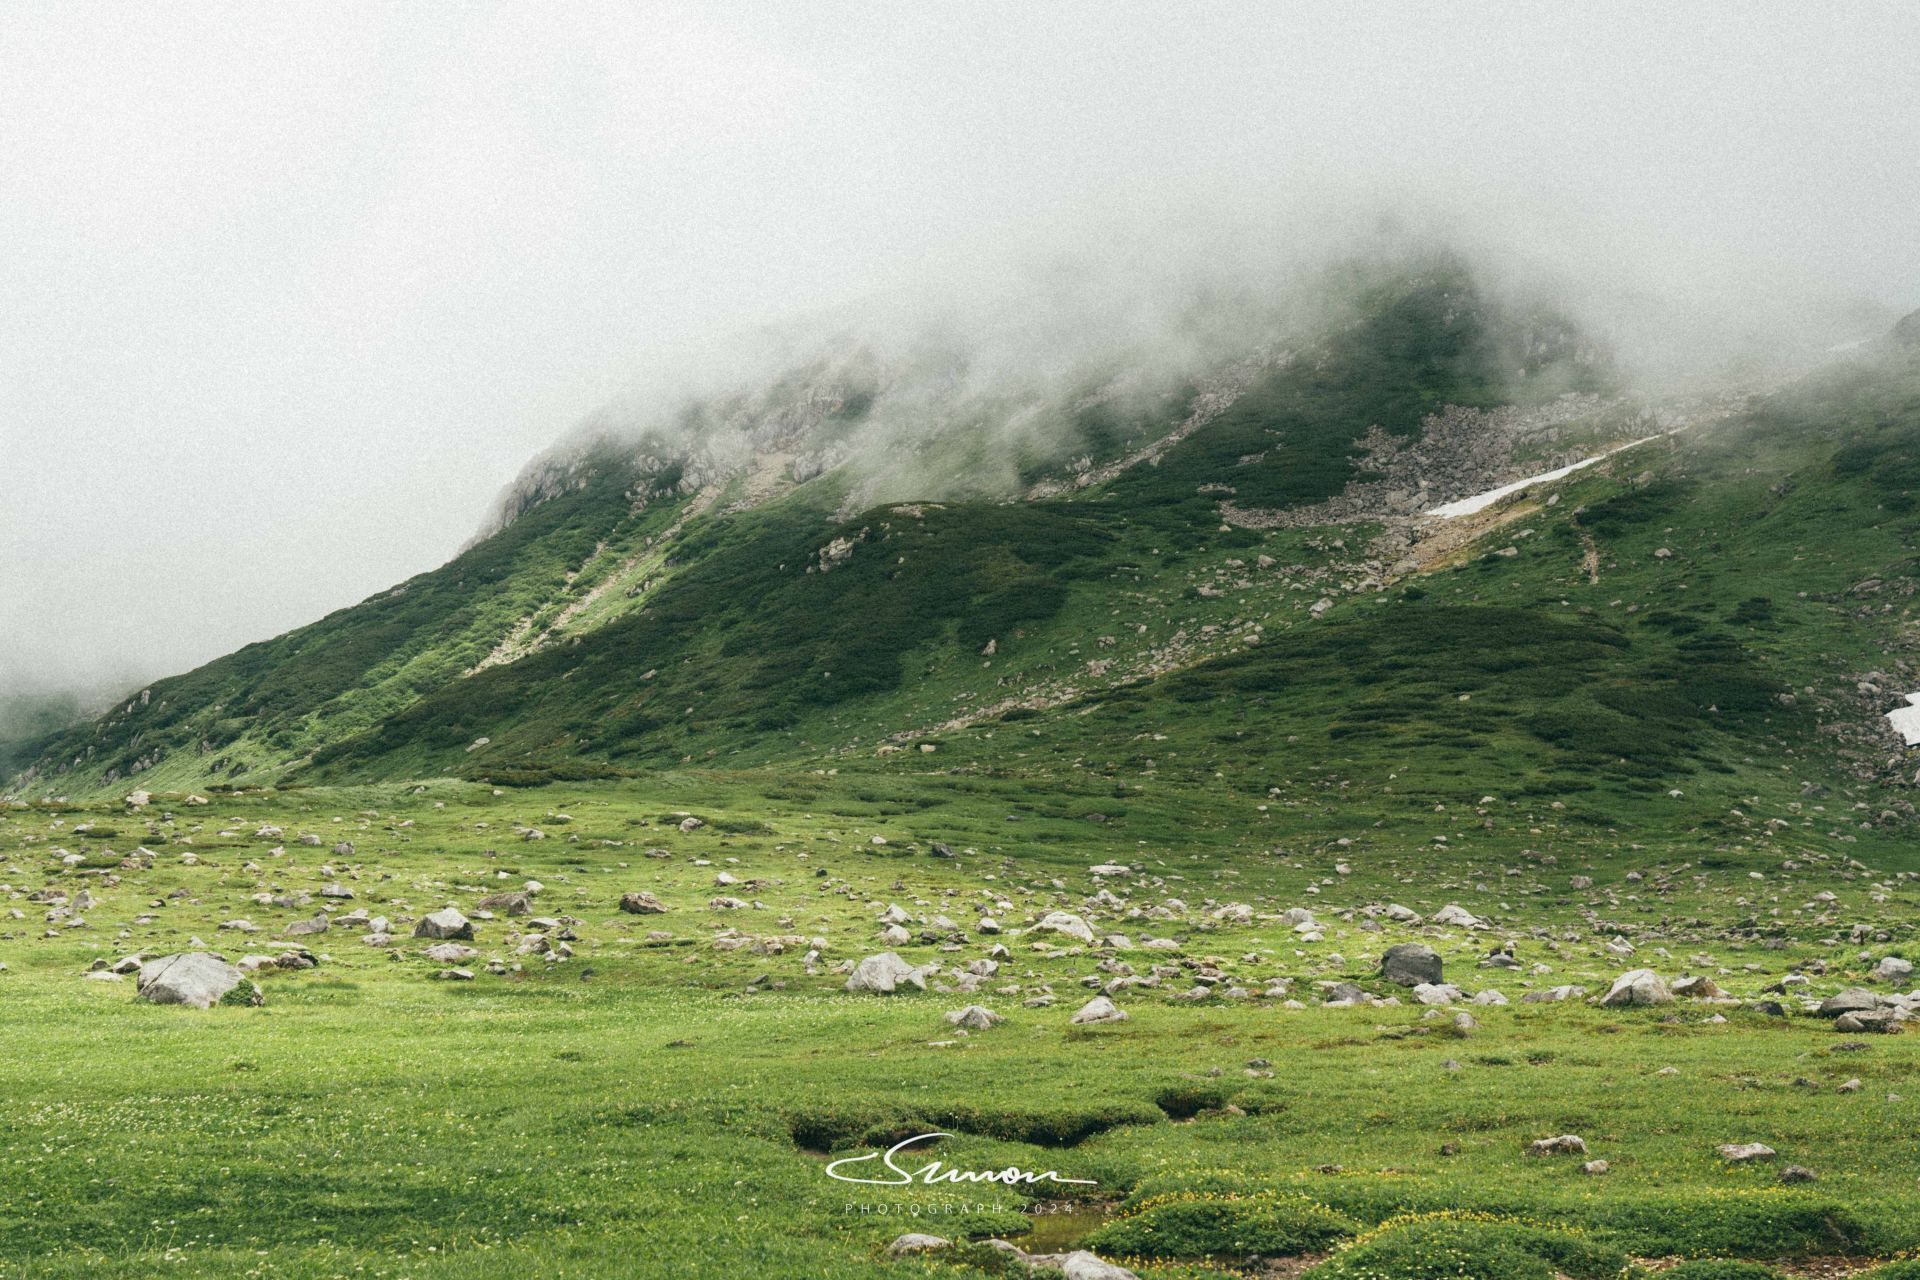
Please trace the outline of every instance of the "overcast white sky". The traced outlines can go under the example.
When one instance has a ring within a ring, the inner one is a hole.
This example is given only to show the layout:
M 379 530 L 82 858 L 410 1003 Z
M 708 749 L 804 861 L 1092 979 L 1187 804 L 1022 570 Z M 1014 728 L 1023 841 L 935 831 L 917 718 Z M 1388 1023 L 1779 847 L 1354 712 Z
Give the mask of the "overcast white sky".
M 1740 273 L 1816 280 L 1905 310 L 1920 302 L 1920 6 L 1908 4 L 986 4 L 345 4 L 95 4 L 50 0 L 0 8 L 0 685 L 166 674 L 301 623 L 446 559 L 525 460 L 614 393 L 640 361 L 752 323 L 910 282 L 918 269 L 1106 212 L 1194 202 L 1236 206 L 1316 182 L 1444 192 L 1464 209 L 1567 220 L 1608 243 L 1737 262 Z

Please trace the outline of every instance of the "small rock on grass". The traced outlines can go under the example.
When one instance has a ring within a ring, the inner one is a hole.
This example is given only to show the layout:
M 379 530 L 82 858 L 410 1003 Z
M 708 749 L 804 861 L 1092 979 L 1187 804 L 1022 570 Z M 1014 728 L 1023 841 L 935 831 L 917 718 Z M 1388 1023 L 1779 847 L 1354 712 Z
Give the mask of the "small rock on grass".
M 1742 1163 L 1757 1160 L 1766 1160 L 1774 1158 L 1777 1153 L 1770 1147 L 1761 1142 L 1738 1144 L 1723 1144 L 1718 1147 L 1718 1152 L 1722 1158 L 1732 1163 Z
M 951 1241 L 945 1238 L 923 1233 L 907 1233 L 896 1238 L 886 1248 L 887 1255 L 895 1257 L 930 1252 L 951 1247 Z
M 1575 1135 L 1567 1134 L 1534 1141 L 1528 1145 L 1527 1154 L 1533 1156 L 1570 1155 L 1574 1154 L 1585 1155 L 1589 1151 L 1583 1139 Z
M 1071 1017 L 1071 1022 L 1078 1025 L 1120 1022 L 1128 1019 L 1129 1015 L 1106 996 L 1098 996 L 1088 1002 Z
M 1136 1274 L 1126 1268 L 1099 1258 L 1091 1252 L 1081 1250 L 1068 1253 L 1062 1263 L 1061 1270 L 1064 1280 L 1138 1280 Z

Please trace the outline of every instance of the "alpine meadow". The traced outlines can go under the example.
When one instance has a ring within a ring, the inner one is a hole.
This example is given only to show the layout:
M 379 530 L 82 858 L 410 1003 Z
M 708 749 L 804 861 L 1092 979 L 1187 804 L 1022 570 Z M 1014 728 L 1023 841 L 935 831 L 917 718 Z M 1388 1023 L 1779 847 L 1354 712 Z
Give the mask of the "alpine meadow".
M 1078 245 L 1027 275 L 944 271 L 898 248 L 927 287 L 817 312 L 798 283 L 779 324 L 679 379 L 606 396 L 528 462 L 440 565 L 332 608 L 357 555 L 323 539 L 307 547 L 319 618 L 172 674 L 156 649 L 108 655 L 141 675 L 84 681 L 52 658 L 0 685 L 0 1278 L 1063 1277 L 1063 1280 L 1779 1280 L 1920 1277 L 1920 315 L 1909 282 L 1872 292 L 1836 267 L 1833 306 L 1733 308 L 1716 331 L 1624 280 L 1630 266 L 1473 220 L 1372 209 L 1356 231 L 1252 217 L 1180 261 L 1162 243 Z M 46 652 L 96 643 L 116 621 L 229 648 L 225 618 L 269 635 L 265 600 L 249 601 L 246 538 L 179 541 L 178 604 L 150 608 L 131 568 L 74 607 L 28 586 L 29 542 L 0 586 Z M 120 489 L 116 469 L 64 492 L 73 516 L 147 532 L 141 514 L 239 499 L 216 453 L 189 453 L 205 485 Z M 700 168 L 681 151 L 635 149 L 632 170 L 571 139 L 539 186 L 677 180 L 704 199 Z M 876 74 L 867 40 L 900 43 L 872 9 L 821 89 L 758 66 L 756 84 L 804 99 Z M 263 530 L 339 500 L 320 452 L 293 452 Z M 743 94 L 699 146 L 733 157 L 741 135 L 813 127 Z M 603 109 L 528 43 L 524 85 L 546 112 Z M 534 322 L 481 289 L 453 317 L 447 348 Z M 1076 12 L 1092 45 L 1161 20 L 1129 5 Z M 358 345 L 285 353 L 291 406 L 322 363 L 368 359 Z M 512 8 L 504 49 L 584 19 Z M 768 48 L 819 49 L 813 24 L 767 14 Z M 692 87 L 659 118 L 692 132 L 712 105 Z M 387 15 L 393 76 L 426 15 Z M 728 168 L 729 207 L 781 184 Z M 588 213 L 539 222 L 541 236 L 589 235 Z M 904 5 L 892 21 L 961 22 L 953 9 Z M 55 486 L 34 467 L 5 467 L 7 490 Z M 1114 51 L 1110 70 L 1148 77 L 1142 48 Z

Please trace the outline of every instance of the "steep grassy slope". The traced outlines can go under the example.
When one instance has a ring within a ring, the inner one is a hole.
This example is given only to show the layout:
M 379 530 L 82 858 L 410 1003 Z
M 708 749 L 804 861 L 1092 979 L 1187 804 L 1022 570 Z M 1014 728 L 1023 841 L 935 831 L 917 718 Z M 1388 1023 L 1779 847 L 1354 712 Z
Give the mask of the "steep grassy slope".
M 109 786 L 129 777 L 146 786 L 203 785 L 276 768 L 327 741 L 362 730 L 487 660 L 493 650 L 535 620 L 564 608 L 581 567 L 607 557 L 609 543 L 639 542 L 672 519 L 675 503 L 656 488 L 651 506 L 634 513 L 636 476 L 611 456 L 583 473 L 578 487 L 532 509 L 508 528 L 437 569 L 272 641 L 251 645 L 188 674 L 157 682 L 89 726 L 60 734 L 38 749 L 42 771 L 69 770 L 77 783 Z

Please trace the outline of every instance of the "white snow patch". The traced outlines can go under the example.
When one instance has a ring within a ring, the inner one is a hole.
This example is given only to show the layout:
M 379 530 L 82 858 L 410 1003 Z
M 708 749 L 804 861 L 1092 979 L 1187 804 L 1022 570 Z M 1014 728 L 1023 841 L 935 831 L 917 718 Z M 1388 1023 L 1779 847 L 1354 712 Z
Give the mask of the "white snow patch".
M 1578 462 L 1507 484 L 1485 492 L 1438 506 L 1429 510 L 1426 515 L 1449 518 L 1472 514 L 1481 511 L 1503 498 L 1522 491 L 1533 485 L 1555 481 L 1616 454 L 1661 437 L 1651 436 L 1630 442 Z
M 1901 732 L 1907 746 L 1920 745 L 1920 691 L 1906 695 L 1910 705 L 1885 714 L 1895 731 Z

